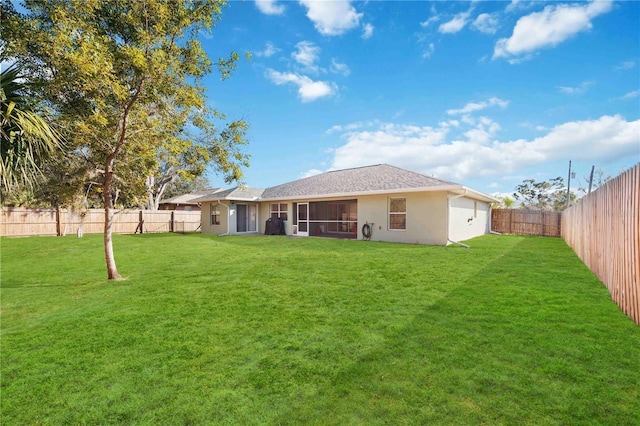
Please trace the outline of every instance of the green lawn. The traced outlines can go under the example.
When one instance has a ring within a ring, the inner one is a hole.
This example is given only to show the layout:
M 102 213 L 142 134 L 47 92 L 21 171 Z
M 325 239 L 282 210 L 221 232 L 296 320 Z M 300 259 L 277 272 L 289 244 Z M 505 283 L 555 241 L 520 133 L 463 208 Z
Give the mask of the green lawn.
M 101 236 L 1 239 L 1 425 L 46 424 L 316 424 L 320 425 L 483 424 L 566 424 L 640 425 L 640 328 L 620 312 L 603 286 L 560 239 L 489 235 L 466 242 L 473 248 L 404 245 L 345 240 L 160 234 L 115 236 L 116 260 L 125 281 L 107 283 Z

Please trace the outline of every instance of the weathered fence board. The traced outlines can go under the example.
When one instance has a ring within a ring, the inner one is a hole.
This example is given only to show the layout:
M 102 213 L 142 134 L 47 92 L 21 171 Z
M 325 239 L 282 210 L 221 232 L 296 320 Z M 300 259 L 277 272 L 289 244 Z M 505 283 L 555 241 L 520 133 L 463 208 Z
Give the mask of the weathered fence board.
M 100 233 L 104 232 L 104 209 L 91 209 L 84 211 L 73 211 L 65 209 L 42 209 L 2 208 L 0 212 L 0 236 L 16 237 L 21 236 L 36 236 L 76 234 L 80 228 L 83 234 Z M 200 226 L 200 212 L 186 211 L 179 211 L 115 210 L 112 232 L 118 234 L 175 232 L 176 223 L 182 232 L 196 231 Z
M 506 234 L 546 236 L 561 237 L 561 212 L 530 210 L 506 209 L 492 209 L 491 231 Z
M 566 210 L 563 215 L 562 236 L 567 243 L 608 289 L 612 298 L 628 316 L 640 326 L 640 162 L 637 165 L 583 198 L 578 204 Z

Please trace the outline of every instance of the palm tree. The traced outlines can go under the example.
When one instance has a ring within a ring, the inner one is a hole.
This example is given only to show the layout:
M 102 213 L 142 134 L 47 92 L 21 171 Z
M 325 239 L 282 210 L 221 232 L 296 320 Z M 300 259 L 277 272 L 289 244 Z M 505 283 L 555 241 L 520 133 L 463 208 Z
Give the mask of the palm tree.
M 0 73 L 0 134 L 1 142 L 0 149 L 1 153 L 0 172 L 1 177 L 0 184 L 3 192 L 9 194 L 19 185 L 33 186 L 34 182 L 42 175 L 41 167 L 44 160 L 63 147 L 63 141 L 61 135 L 38 113 L 37 107 L 28 95 L 28 84 L 22 81 L 19 67 L 12 65 Z

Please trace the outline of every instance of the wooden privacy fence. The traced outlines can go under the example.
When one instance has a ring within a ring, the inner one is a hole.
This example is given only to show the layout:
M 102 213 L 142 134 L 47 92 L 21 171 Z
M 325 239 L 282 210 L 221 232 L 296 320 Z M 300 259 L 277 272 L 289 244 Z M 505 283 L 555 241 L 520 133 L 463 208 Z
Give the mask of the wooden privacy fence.
M 582 199 L 580 203 L 566 210 L 563 215 L 562 236 L 567 243 L 608 289 L 613 300 L 619 305 L 623 312 L 632 318 L 640 326 L 640 162 L 636 166 L 610 181 Z
M 561 220 L 562 212 L 531 210 L 505 209 L 492 209 L 491 214 L 491 230 L 495 232 L 506 234 L 543 236 L 561 237 Z
M 63 209 L 43 209 L 1 208 L 0 213 L 0 236 L 14 237 L 23 236 L 38 236 L 76 234 L 80 228 L 82 233 L 102 233 L 104 229 L 104 209 L 90 209 L 82 212 Z M 112 232 L 120 234 L 178 232 L 191 232 L 199 229 L 201 220 L 200 212 L 163 210 L 159 211 L 139 210 L 115 210 Z

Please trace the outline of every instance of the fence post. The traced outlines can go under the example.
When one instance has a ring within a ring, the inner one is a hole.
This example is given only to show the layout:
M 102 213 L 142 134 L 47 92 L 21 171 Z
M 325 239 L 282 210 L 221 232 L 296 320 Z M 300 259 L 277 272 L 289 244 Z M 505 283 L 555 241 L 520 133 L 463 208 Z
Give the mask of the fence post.
M 170 230 L 170 232 L 175 232 L 175 210 L 172 210 L 171 213 Z
M 140 233 L 143 234 L 143 227 L 144 221 L 143 216 L 143 212 L 141 209 L 139 212 L 139 223 Z
M 58 206 L 60 205 L 56 206 L 56 234 L 57 236 L 61 236 L 62 235 L 61 230 L 61 217 L 60 206 Z
M 562 232 L 561 226 L 562 212 L 559 212 L 561 213 L 557 215 L 557 235 L 555 236 L 561 237 L 562 235 L 561 230 Z

